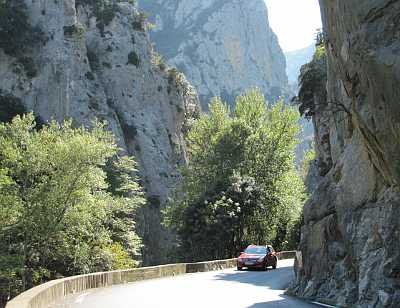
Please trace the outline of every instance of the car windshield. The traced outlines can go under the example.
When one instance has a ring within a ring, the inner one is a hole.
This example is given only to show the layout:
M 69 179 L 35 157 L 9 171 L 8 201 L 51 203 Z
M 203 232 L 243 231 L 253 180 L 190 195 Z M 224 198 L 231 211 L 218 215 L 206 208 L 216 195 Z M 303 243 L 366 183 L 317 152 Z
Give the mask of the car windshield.
M 254 247 L 248 247 L 245 251 L 245 253 L 250 254 L 266 254 L 266 247 L 258 246 Z

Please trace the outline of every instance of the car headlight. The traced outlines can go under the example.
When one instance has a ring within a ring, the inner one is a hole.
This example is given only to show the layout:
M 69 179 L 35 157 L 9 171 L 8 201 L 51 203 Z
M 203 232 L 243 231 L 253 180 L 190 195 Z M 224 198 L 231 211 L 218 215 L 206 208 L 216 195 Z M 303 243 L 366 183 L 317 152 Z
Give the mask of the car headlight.
M 262 257 L 257 260 L 259 262 L 263 262 L 264 261 L 264 257 Z

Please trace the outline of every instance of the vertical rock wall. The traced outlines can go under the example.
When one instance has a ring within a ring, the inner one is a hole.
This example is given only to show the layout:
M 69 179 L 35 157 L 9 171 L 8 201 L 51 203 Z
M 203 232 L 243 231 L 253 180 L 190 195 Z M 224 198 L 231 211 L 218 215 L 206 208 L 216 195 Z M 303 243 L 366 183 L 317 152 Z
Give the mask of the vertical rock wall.
M 361 307 L 400 307 L 400 194 L 399 190 L 400 168 L 400 2 L 395 0 L 374 0 L 368 1 L 346 0 L 320 0 L 324 26 L 327 55 L 327 101 L 321 100 L 322 89 L 307 89 L 316 94 L 314 99 L 315 107 L 319 106 L 314 116 L 319 160 L 324 163 L 320 173 L 323 177 L 313 195 L 304 208 L 304 221 L 295 282 L 291 288 L 294 293 L 302 296 L 327 300 L 342 306 Z

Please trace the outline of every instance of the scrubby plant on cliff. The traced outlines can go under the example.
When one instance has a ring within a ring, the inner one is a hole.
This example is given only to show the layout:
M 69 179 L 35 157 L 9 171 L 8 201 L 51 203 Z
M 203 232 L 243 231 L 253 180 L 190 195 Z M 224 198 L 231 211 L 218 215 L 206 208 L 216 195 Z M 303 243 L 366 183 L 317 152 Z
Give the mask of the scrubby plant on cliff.
M 167 67 L 163 58 L 161 55 L 155 52 L 154 51 L 152 58 L 152 64 L 162 71 L 165 71 Z
M 135 210 L 144 203 L 141 190 L 135 177 L 135 164 L 132 158 L 124 157 L 116 159 L 118 149 L 113 136 L 104 130 L 103 125 L 95 123 L 93 129 L 73 128 L 71 121 L 58 124 L 54 122 L 37 131 L 32 114 L 22 117 L 16 117 L 10 124 L 0 124 L 0 296 L 13 295 L 43 281 L 61 276 L 136 266 L 134 258 L 141 246 L 140 239 L 136 234 L 134 224 Z
M 76 0 L 75 4 L 77 8 L 80 5 L 88 5 L 92 6 L 94 15 L 96 16 L 97 22 L 97 26 L 103 33 L 104 27 L 109 25 L 115 17 L 116 13 L 116 9 L 115 4 L 121 2 L 126 2 L 135 5 L 136 1 L 134 0 Z
M 210 113 L 202 115 L 190 131 L 188 137 L 189 166 L 183 170 L 183 184 L 176 192 L 177 196 L 165 212 L 165 224 L 177 231 L 181 242 L 182 253 L 188 260 L 200 260 L 231 257 L 235 255 L 249 243 L 274 243 L 279 250 L 282 243 L 290 240 L 290 230 L 299 216 L 303 194 L 303 184 L 296 172 L 294 162 L 294 151 L 298 129 L 298 112 L 281 102 L 274 105 L 267 105 L 263 96 L 259 91 L 254 90 L 237 98 L 235 110 L 231 113 L 227 105 L 216 99 L 210 104 Z
M 314 146 L 312 146 L 312 148 L 304 153 L 303 160 L 301 161 L 300 168 L 300 174 L 303 180 L 304 181 L 305 181 L 307 176 L 309 173 L 310 167 L 313 162 L 316 158 L 316 153 L 314 149 Z
M 135 51 L 131 51 L 128 55 L 128 60 L 127 64 L 128 64 L 135 65 L 133 66 L 139 67 L 140 63 L 140 59 L 138 55 Z
M 3 49 L 6 54 L 10 56 L 16 57 L 27 71 L 29 77 L 34 77 L 36 74 L 36 68 L 31 58 L 26 55 L 31 53 L 33 48 L 46 40 L 45 36 L 39 28 L 31 25 L 27 14 L 27 8 L 23 0 L 0 0 L 0 48 Z
M 309 120 L 313 116 L 318 108 L 320 109 L 325 106 L 315 106 L 315 96 L 318 96 L 320 101 L 326 101 L 326 89 L 325 91 L 327 80 L 327 58 L 326 54 L 324 34 L 321 31 L 317 33 L 316 40 L 316 50 L 311 61 L 301 67 L 299 79 L 300 89 L 297 97 L 294 98 L 295 102 L 299 105 L 300 114 Z

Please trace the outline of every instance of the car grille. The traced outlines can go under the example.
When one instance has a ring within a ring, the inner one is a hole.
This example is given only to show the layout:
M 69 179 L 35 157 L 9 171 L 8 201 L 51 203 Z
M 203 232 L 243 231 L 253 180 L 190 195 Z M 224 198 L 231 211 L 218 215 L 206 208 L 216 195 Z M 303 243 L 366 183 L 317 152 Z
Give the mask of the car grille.
M 244 258 L 243 261 L 246 262 L 255 262 L 259 259 L 257 258 Z

